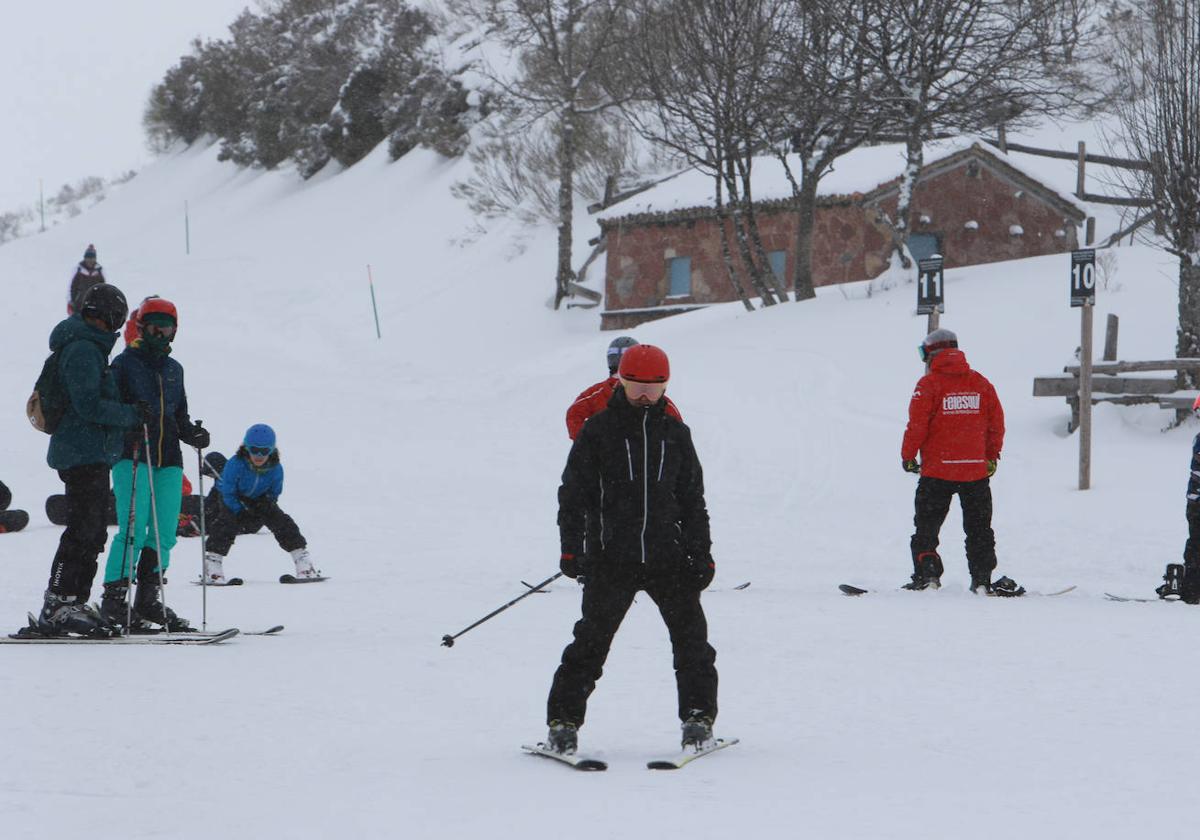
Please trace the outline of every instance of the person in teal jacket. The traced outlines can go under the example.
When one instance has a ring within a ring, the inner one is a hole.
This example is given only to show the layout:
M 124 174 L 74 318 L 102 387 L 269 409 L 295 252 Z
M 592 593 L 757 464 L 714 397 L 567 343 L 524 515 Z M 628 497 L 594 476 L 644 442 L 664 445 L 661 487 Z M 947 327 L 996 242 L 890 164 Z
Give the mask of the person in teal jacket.
M 111 625 L 159 625 L 170 631 L 188 631 L 192 626 L 167 607 L 161 596 L 161 579 L 170 564 L 170 553 L 175 544 L 182 496 L 183 473 L 181 443 L 203 449 L 209 445 L 209 432 L 189 418 L 183 366 L 170 355 L 178 324 L 178 311 L 172 302 L 157 296 L 143 301 L 136 315 L 137 336 L 111 364 L 123 403 L 144 403 L 149 407 L 145 427 L 140 425 L 126 436 L 121 458 L 112 468 L 119 531 L 108 552 L 100 612 Z M 131 575 L 136 568 L 137 588 L 131 606 L 128 602 Z M 135 507 L 132 535 L 128 529 L 131 498 Z M 133 485 L 134 459 L 138 461 L 136 491 Z
M 89 289 L 78 312 L 58 324 L 50 334 L 50 350 L 58 352 L 58 379 L 69 401 L 66 411 L 50 439 L 46 460 L 64 482 L 68 508 L 67 522 L 52 563 L 50 577 L 36 629 L 47 635 L 105 635 L 109 631 L 98 611 L 88 603 L 100 553 L 107 539 L 105 516 L 109 492 L 109 468 L 120 459 L 126 431 L 139 423 L 139 410 L 120 402 L 117 386 L 108 366 L 108 359 L 128 310 L 124 295 L 112 284 L 101 284 Z

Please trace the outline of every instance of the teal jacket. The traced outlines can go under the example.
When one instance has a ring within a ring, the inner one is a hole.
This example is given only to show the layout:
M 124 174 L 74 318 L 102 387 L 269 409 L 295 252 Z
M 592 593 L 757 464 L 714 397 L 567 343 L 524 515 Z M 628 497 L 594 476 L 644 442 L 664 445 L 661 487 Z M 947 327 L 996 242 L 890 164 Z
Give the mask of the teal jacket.
M 92 464 L 114 465 L 122 454 L 125 430 L 138 424 L 135 407 L 120 402 L 117 384 L 108 364 L 108 357 L 119 334 L 106 332 L 87 323 L 77 314 L 60 322 L 50 334 L 50 351 L 62 350 L 59 356 L 59 377 L 71 403 L 51 439 L 47 456 L 47 463 L 57 471 Z

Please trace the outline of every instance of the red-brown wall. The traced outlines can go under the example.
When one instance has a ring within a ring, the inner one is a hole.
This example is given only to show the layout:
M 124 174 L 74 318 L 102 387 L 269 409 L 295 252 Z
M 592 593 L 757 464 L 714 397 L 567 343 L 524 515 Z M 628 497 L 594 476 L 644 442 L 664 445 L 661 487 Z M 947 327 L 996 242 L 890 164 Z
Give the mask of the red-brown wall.
M 975 158 L 967 158 L 945 172 L 931 166 L 931 174 L 922 177 L 915 190 L 911 223 L 913 232 L 940 234 L 947 268 L 1068 251 L 1077 247 L 1075 222 L 1019 181 Z M 667 307 L 737 300 L 722 260 L 720 238 L 715 219 L 705 217 L 684 221 L 657 222 L 619 220 L 607 224 L 606 288 L 604 329 L 622 328 L 679 311 L 617 314 L 619 310 Z M 885 269 L 890 233 L 882 212 L 894 213 L 895 195 L 864 205 L 861 198 L 832 200 L 817 209 L 813 245 L 814 282 L 818 286 L 873 278 Z M 756 217 L 765 250 L 786 250 L 788 286 L 792 281 L 796 215 L 788 209 L 760 209 Z M 667 258 L 678 256 L 691 257 L 692 296 L 668 298 Z M 741 282 L 747 283 L 732 233 L 729 240 Z M 1020 225 L 1023 235 L 1010 234 L 1012 225 Z M 965 226 L 972 220 L 979 226 L 973 230 Z

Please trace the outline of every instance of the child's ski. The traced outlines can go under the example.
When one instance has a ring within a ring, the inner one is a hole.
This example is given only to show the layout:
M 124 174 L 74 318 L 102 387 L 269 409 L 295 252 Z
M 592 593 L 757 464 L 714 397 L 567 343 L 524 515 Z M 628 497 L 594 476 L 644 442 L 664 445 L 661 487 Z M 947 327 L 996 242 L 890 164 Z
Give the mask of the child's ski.
M 602 771 L 607 770 L 608 764 L 601 760 L 578 754 L 566 754 L 549 749 L 542 743 L 532 746 L 522 744 L 521 749 L 529 754 L 540 756 L 557 761 L 582 771 Z
M 655 770 L 670 770 L 679 769 L 691 762 L 704 756 L 733 745 L 739 743 L 739 738 L 717 738 L 697 748 L 685 748 L 675 755 L 652 760 L 647 763 L 647 768 Z

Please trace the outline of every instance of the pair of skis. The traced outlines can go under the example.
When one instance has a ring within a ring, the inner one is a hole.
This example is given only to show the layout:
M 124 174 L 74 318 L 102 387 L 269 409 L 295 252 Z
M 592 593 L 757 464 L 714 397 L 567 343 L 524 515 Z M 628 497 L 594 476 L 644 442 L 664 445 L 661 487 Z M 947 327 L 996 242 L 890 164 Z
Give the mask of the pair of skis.
M 280 576 L 279 583 L 284 584 L 300 584 L 320 582 L 330 579 L 326 576 L 322 576 L 305 578 L 298 578 L 294 575 L 290 574 L 285 574 Z M 212 587 L 241 586 L 245 583 L 244 579 L 237 577 L 233 577 L 221 583 L 210 582 L 206 584 L 199 580 L 191 581 L 195 585 L 206 585 Z
M 677 754 L 654 759 L 647 762 L 646 767 L 653 770 L 669 770 L 680 769 L 695 760 L 738 743 L 738 738 L 717 738 L 695 748 L 685 748 Z M 543 742 L 536 745 L 522 745 L 521 749 L 529 754 L 546 758 L 559 762 L 581 771 L 606 771 L 609 765 L 605 761 L 584 755 L 562 753 L 549 749 Z
M 36 620 L 30 613 L 28 625 L 17 632 L 0 639 L 0 644 L 114 644 L 119 645 L 148 644 L 203 645 L 221 643 L 238 635 L 257 636 L 275 635 L 284 630 L 284 625 L 277 625 L 261 631 L 241 631 L 237 628 L 230 628 L 218 631 L 197 631 L 177 632 L 159 631 L 136 633 L 127 636 L 89 637 L 62 635 L 46 635 L 37 630 Z

